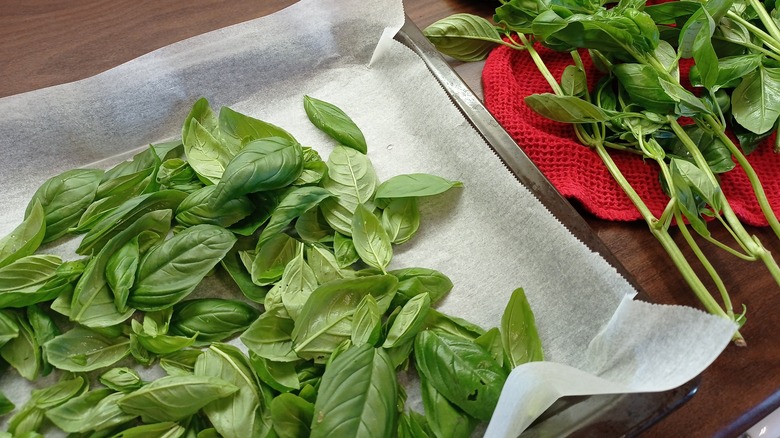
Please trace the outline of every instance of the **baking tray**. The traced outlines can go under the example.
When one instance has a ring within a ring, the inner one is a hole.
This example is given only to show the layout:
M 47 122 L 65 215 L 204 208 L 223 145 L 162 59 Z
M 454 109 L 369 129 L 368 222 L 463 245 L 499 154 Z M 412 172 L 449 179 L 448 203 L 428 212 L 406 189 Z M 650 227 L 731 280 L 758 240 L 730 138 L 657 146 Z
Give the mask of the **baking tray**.
M 650 301 L 628 272 L 611 253 L 573 206 L 562 196 L 488 111 L 481 101 L 421 32 L 407 15 L 404 25 L 394 38 L 410 48 L 421 58 L 456 106 L 520 183 L 530 190 L 545 207 L 574 235 L 592 250 L 598 253 L 632 284 L 638 293 L 636 298 L 646 301 Z M 546 437 L 637 436 L 688 401 L 697 391 L 700 380 L 698 376 L 681 386 L 669 391 L 650 393 L 625 394 L 584 397 L 565 397 L 554 403 L 521 437 Z

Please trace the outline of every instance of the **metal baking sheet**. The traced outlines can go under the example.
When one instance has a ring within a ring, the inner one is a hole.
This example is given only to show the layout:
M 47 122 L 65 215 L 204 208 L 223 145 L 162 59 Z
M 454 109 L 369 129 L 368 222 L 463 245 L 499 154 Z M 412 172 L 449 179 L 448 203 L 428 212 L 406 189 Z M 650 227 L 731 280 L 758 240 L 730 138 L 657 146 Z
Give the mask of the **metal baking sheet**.
M 528 188 L 537 198 L 571 233 L 604 258 L 638 290 L 637 298 L 650 302 L 646 293 L 641 290 L 628 272 L 595 234 L 581 215 L 555 188 L 484 106 L 482 102 L 407 16 L 405 23 L 395 38 L 418 54 L 457 107 L 521 184 Z M 689 400 L 697 392 L 700 377 L 696 377 L 683 386 L 664 392 L 563 398 L 555 404 L 527 430 L 521 436 L 525 437 L 548 436 L 637 436 Z

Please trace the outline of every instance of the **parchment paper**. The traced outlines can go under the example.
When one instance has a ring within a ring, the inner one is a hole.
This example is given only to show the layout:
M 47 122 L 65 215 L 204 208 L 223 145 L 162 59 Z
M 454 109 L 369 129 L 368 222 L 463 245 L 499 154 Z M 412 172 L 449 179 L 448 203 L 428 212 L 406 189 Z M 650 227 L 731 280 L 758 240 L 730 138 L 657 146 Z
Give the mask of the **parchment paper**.
M 29 197 L 45 179 L 72 167 L 109 166 L 147 144 L 180 136 L 181 123 L 195 99 L 204 96 L 217 108 L 223 105 L 281 126 L 326 158 L 334 143 L 308 123 L 301 101 L 304 94 L 334 103 L 346 111 L 362 129 L 369 144 L 369 155 L 381 180 L 403 173 L 425 172 L 464 182 L 464 188 L 421 200 L 422 226 L 413 241 L 397 247 L 391 268 L 419 266 L 437 269 L 450 276 L 456 286 L 439 308 L 488 328 L 497 326 L 511 291 L 523 286 L 535 313 L 548 362 L 519 367 L 512 374 L 487 432 L 488 436 L 516 436 L 560 395 L 665 390 L 681 385 L 704 370 L 728 344 L 735 325 L 691 308 L 653 305 L 632 300 L 635 291 L 611 266 L 573 237 L 506 169 L 457 110 L 417 56 L 392 38 L 404 21 L 400 0 L 305 0 L 276 14 L 192 38 L 156 51 L 97 76 L 82 81 L 0 99 L 0 184 L 3 188 L 0 233 L 6 234 L 20 222 Z M 0 380 L 0 389 L 17 403 L 24 399 L 29 387 L 14 372 L 6 372 Z M 74 242 L 51 250 L 73 258 Z

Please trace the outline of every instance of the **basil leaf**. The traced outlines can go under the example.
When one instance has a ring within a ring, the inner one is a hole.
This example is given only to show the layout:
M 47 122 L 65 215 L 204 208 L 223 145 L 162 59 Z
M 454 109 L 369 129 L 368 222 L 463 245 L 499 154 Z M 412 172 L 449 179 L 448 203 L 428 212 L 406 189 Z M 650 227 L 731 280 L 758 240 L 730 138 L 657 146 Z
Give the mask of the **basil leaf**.
M 485 421 L 490 419 L 508 373 L 494 361 L 488 352 L 472 342 L 459 336 L 425 329 L 416 336 L 414 349 L 417 369 L 434 388 L 451 402 L 473 417 Z M 459 382 L 454 386 L 452 382 Z
M 126 413 L 141 416 L 143 422 L 148 423 L 180 420 L 194 414 L 205 406 L 214 401 L 231 395 L 239 391 L 238 387 L 220 378 L 207 376 L 194 376 L 167 376 L 156 380 L 129 394 L 126 394 L 116 402 L 121 410 Z
M 359 256 L 356 250 L 352 239 L 338 232 L 334 233 L 334 255 L 340 268 L 345 268 L 350 266 L 359 260 Z
M 431 303 L 429 294 L 421 294 L 415 296 L 406 303 L 396 317 L 388 332 L 382 347 L 387 348 L 395 347 L 414 339 L 414 338 L 424 325 Z
M 392 243 L 397 244 L 401 244 L 406 242 L 414 236 L 419 228 L 420 222 L 420 215 L 417 203 L 416 198 L 397 198 L 391 200 L 382 212 L 380 219 L 382 227 L 387 233 Z
M 50 420 L 59 428 L 68 433 L 86 433 L 91 431 L 100 432 L 128 422 L 137 416 L 124 413 L 115 403 L 125 395 L 121 393 L 113 393 L 108 387 L 88 392 L 71 399 L 59 406 L 46 411 L 46 417 Z
M 117 368 L 113 368 L 99 376 L 99 380 L 102 384 L 114 391 L 124 393 L 128 393 L 140 388 L 144 383 L 139 375 L 135 370 L 125 367 L 119 367 Z
M 202 350 L 192 349 L 185 349 L 165 355 L 160 358 L 160 366 L 165 370 L 167 374 L 172 376 L 190 375 L 194 372 L 194 367 L 198 357 L 202 354 Z
M 310 426 L 313 419 L 314 409 L 314 405 L 302 398 L 290 393 L 283 393 L 273 399 L 270 406 L 271 416 L 274 431 L 279 438 L 294 438 L 310 436 Z
M 94 169 L 73 169 L 49 179 L 35 192 L 27 208 L 26 215 L 29 215 L 34 207 L 34 203 L 39 202 L 43 208 L 45 213 L 46 232 L 43 242 L 50 242 L 64 235 L 69 228 L 77 224 L 81 215 L 94 199 L 103 171 Z
M 45 412 L 60 405 L 86 391 L 87 387 L 85 380 L 81 377 L 62 380 L 49 387 L 43 389 L 33 390 L 28 401 L 8 422 L 8 431 L 15 436 L 24 436 L 32 432 L 37 432 L 41 427 L 45 419 Z
M 45 288 L 47 282 L 55 277 L 57 270 L 62 263 L 61 259 L 57 256 L 49 255 L 31 255 L 19 259 L 7 265 L 0 269 L 0 308 L 15 307 L 23 307 L 55 298 L 57 290 Z
M 230 151 L 235 155 L 249 142 L 255 140 L 272 137 L 278 137 L 287 139 L 294 142 L 295 140 L 293 136 L 283 129 L 270 123 L 250 117 L 235 111 L 227 107 L 223 107 L 220 109 L 218 121 L 221 138 Z
M 353 345 L 358 346 L 365 344 L 369 344 L 375 347 L 381 335 L 382 323 L 382 315 L 379 310 L 376 300 L 373 295 L 370 294 L 363 297 L 361 301 L 357 306 L 353 318 L 350 338 Z
M 266 308 L 266 312 L 261 315 L 240 337 L 241 342 L 252 352 L 259 356 L 273 361 L 288 362 L 295 361 L 299 359 L 293 350 L 292 334 L 294 330 L 294 321 L 282 314 L 279 308 Z
M 447 276 L 440 272 L 432 269 L 424 268 L 405 268 L 388 272 L 399 279 L 398 292 L 394 301 L 394 305 L 402 305 L 407 301 L 415 296 L 422 294 L 429 294 L 432 304 L 437 302 L 452 290 L 453 284 Z
M 175 422 L 159 422 L 161 423 L 147 424 L 133 427 L 122 431 L 111 437 L 112 438 L 147 438 L 151 437 L 166 438 L 178 438 L 184 436 L 186 429 Z
M 192 166 L 193 170 L 206 182 L 210 184 L 216 184 L 220 182 L 232 155 L 209 130 L 200 123 L 197 119 L 193 118 L 188 121 L 187 128 L 183 135 L 183 141 L 188 163 Z
M 300 251 L 301 243 L 286 234 L 281 233 L 270 238 L 259 249 L 251 265 L 250 271 L 252 276 L 252 281 L 256 284 L 261 285 L 268 285 L 279 280 L 284 272 L 285 267 Z
M 0 356 L 20 374 L 24 378 L 28 380 L 33 381 L 38 378 L 42 365 L 43 358 L 40 345 L 38 344 L 32 328 L 26 319 L 14 313 L 15 314 L 4 314 L 14 319 L 14 323 L 18 330 L 18 336 L 8 340 L 0 349 Z
M 27 306 L 27 317 L 37 344 L 42 346 L 42 356 L 45 357 L 45 343 L 62 333 L 58 328 L 49 314 L 39 307 L 35 305 Z M 46 360 L 42 360 L 41 375 L 47 375 L 52 371 L 52 367 Z
M 192 292 L 205 275 L 226 255 L 236 241 L 235 236 L 223 228 L 212 225 L 197 225 L 180 232 L 160 245 L 150 249 L 139 264 L 137 282 L 128 299 L 128 304 L 132 307 L 148 311 L 163 309 L 171 306 Z
M 194 372 L 195 376 L 209 377 L 222 379 L 227 385 L 239 388 L 236 392 L 207 404 L 202 409 L 220 435 L 227 438 L 234 437 L 239 438 L 247 436 L 264 436 L 266 431 L 271 427 L 263 420 L 264 413 L 268 408 L 264 403 L 263 389 L 258 385 L 250 364 L 242 352 L 235 347 L 225 344 L 215 344 L 206 349 L 196 362 Z
M 314 360 L 318 364 L 327 360 L 333 349 L 343 341 L 350 338 L 352 330 L 352 317 L 359 302 L 365 295 L 370 294 L 376 298 L 380 312 L 386 311 L 397 287 L 397 279 L 390 275 L 378 275 L 352 279 L 336 280 L 320 286 L 313 291 L 303 308 L 292 332 L 295 353 L 301 358 Z
M 115 253 L 109 256 L 106 266 L 105 274 L 106 280 L 114 295 L 116 308 L 120 310 L 125 309 L 130 290 L 134 284 L 140 257 L 140 250 L 137 236 L 126 243 Z
M 451 181 L 431 174 L 416 173 L 418 174 L 410 174 L 398 175 L 391 178 L 379 185 L 374 196 L 376 199 L 385 198 L 397 198 L 418 197 L 431 196 L 443 193 L 454 187 L 463 187 L 462 183 L 458 181 Z
M 273 236 L 281 232 L 296 218 L 300 216 L 307 211 L 315 207 L 325 199 L 333 196 L 329 191 L 319 187 L 302 187 L 295 188 L 286 193 L 274 210 L 269 219 L 268 223 L 259 236 L 257 246 L 259 248 Z
M 117 299 L 112 294 L 105 276 L 105 271 L 109 258 L 124 245 L 140 233 L 153 233 L 159 236 L 163 236 L 168 233 L 170 226 L 171 210 L 157 210 L 144 215 L 129 225 L 106 243 L 98 255 L 89 261 L 73 293 L 68 314 L 71 320 L 89 327 L 106 327 L 121 323 L 132 315 L 134 309 L 117 309 L 116 303 Z
M 282 362 L 272 361 L 252 353 L 250 353 L 250 363 L 253 369 L 261 381 L 277 391 L 286 393 L 300 389 L 300 384 L 295 367 L 297 362 Z
M 368 435 L 391 436 L 394 429 L 397 413 L 395 403 L 398 391 L 398 386 L 394 370 L 384 350 L 365 345 L 352 347 L 337 357 L 325 370 L 314 408 L 314 418 L 311 429 L 311 438 L 332 436 L 349 437 L 359 437 Z
M 676 104 L 676 100 L 668 95 L 666 91 L 662 86 L 657 72 L 649 65 L 629 63 L 622 63 L 614 66 L 612 71 L 618 79 L 620 83 L 628 93 L 632 101 L 646 109 L 655 113 L 664 114 L 672 113 Z
M 605 111 L 589 102 L 578 97 L 568 96 L 559 96 L 549 93 L 540 93 L 525 97 L 525 102 L 532 110 L 545 117 L 555 121 L 567 123 L 582 123 L 603 122 L 607 121 L 611 118 Z
M 475 340 L 485 334 L 485 330 L 478 326 L 464 319 L 442 313 L 433 308 L 429 311 L 425 326 L 428 329 L 435 329 L 439 332 L 443 332 L 451 335 L 458 336 L 471 341 Z
M 498 327 L 493 327 L 482 335 L 474 340 L 475 343 L 486 350 L 500 366 L 507 368 L 511 371 L 511 367 L 505 366 L 505 356 L 506 356 L 501 333 Z
M 325 220 L 320 208 L 315 207 L 300 215 L 295 224 L 295 230 L 301 240 L 308 243 L 323 243 L 333 240 L 333 230 Z
M 780 68 L 766 68 L 761 65 L 758 69 L 746 75 L 732 93 L 732 113 L 737 122 L 745 128 L 756 134 L 761 134 L 770 130 L 774 127 L 776 121 L 780 115 Z
M 345 235 L 351 235 L 352 216 L 358 205 L 367 203 L 372 199 L 378 183 L 375 171 L 369 159 L 364 155 L 353 149 L 342 146 L 336 146 L 327 160 L 328 175 L 322 182 L 322 187 L 336 196 L 322 201 L 320 208 L 327 223 L 335 230 Z
M 239 332 L 243 332 L 259 317 L 260 312 L 250 305 L 240 301 L 216 298 L 205 298 L 178 302 L 173 308 L 173 315 L 171 321 L 171 332 L 184 336 L 191 337 L 195 336 L 199 342 L 215 342 L 222 341 Z
M 222 206 L 228 201 L 249 193 L 279 189 L 288 185 L 297 179 L 303 170 L 303 161 L 301 144 L 278 136 L 253 141 L 247 144 L 230 162 L 225 169 L 222 179 L 213 194 L 212 202 L 214 206 Z
M 392 259 L 393 252 L 389 236 L 382 226 L 378 218 L 361 203 L 356 208 L 352 221 L 352 239 L 357 252 L 363 262 L 384 272 L 385 269 Z
M 15 314 L 11 313 L 8 311 L 0 311 L 0 349 L 6 343 L 11 340 L 17 338 L 19 335 L 19 327 L 16 322 Z
M 80 327 L 76 327 L 56 337 L 45 344 L 46 358 L 55 367 L 62 370 L 76 372 L 86 372 L 110 366 L 127 356 L 130 352 L 130 340 L 125 337 L 107 337 L 95 331 Z
M 13 402 L 10 401 L 4 394 L 0 392 L 0 416 L 5 415 L 13 411 L 16 407 Z
M 485 18 L 475 15 L 463 13 L 458 13 L 437 21 L 424 29 L 423 33 L 431 43 L 435 46 L 437 50 L 455 59 L 468 62 L 484 60 L 492 49 L 503 43 L 501 36 L 496 28 Z
M 304 255 L 304 247 L 300 244 L 300 249 L 297 256 L 288 263 L 278 284 L 280 288 L 281 300 L 290 317 L 295 321 L 299 317 L 301 310 L 314 289 L 316 289 L 318 285 L 314 272 L 305 260 Z
M 176 211 L 176 221 L 185 226 L 188 227 L 200 224 L 210 224 L 224 227 L 228 227 L 240 221 L 250 215 L 254 210 L 254 206 L 248 198 L 243 196 L 228 201 L 217 208 L 210 202 L 217 186 L 211 185 L 199 189 L 187 196 L 179 205 Z
M 309 119 L 314 125 L 344 146 L 351 148 L 365 154 L 367 153 L 367 148 L 366 141 L 362 132 L 347 114 L 335 105 L 309 96 L 304 96 L 304 109 Z
M 137 341 L 145 350 L 154 354 L 168 354 L 185 349 L 195 343 L 195 336 L 190 337 L 178 336 L 171 336 L 161 333 L 147 331 L 145 326 L 135 320 L 131 320 L 131 325 Z M 144 318 L 144 323 L 146 323 L 148 318 Z
M 452 404 L 443 396 L 423 377 L 420 383 L 424 410 L 426 414 L 426 418 L 428 426 L 435 437 L 463 438 L 467 438 L 471 436 L 478 423 L 474 418 L 466 414 L 460 409 Z
M 28 212 L 23 222 L 19 225 L 6 236 L 0 239 L 0 268 L 4 267 L 21 258 L 31 255 L 37 250 L 44 238 L 46 231 L 46 225 L 44 215 L 44 210 L 39 201 L 33 200 L 28 208 Z
M 233 281 L 238 287 L 246 298 L 257 303 L 262 303 L 267 293 L 268 288 L 254 284 L 250 273 L 246 269 L 241 261 L 237 243 L 220 262 L 222 266 Z
M 333 280 L 350 277 L 350 271 L 342 270 L 338 263 L 334 254 L 327 249 L 318 245 L 312 245 L 307 247 L 307 260 L 309 265 L 314 273 L 317 284 L 323 284 Z
M 542 346 L 537 331 L 533 313 L 522 288 L 518 288 L 513 292 L 502 316 L 501 327 L 502 343 L 508 357 L 510 367 L 514 368 L 527 362 L 544 360 Z
M 187 193 L 176 190 L 165 190 L 157 192 L 139 196 L 123 204 L 111 213 L 106 216 L 89 231 L 84 237 L 76 252 L 82 255 L 87 255 L 91 253 L 100 251 L 110 239 L 131 225 L 137 220 L 149 212 L 157 210 L 175 210 L 182 201 L 187 197 Z
M 402 412 L 398 423 L 398 438 L 429 438 L 433 436 L 433 433 L 428 426 L 426 418 L 422 415 L 414 411 L 409 411 L 408 413 Z
M 206 98 L 200 97 L 193 105 L 190 111 L 184 121 L 181 134 L 182 138 L 184 138 L 189 125 L 193 119 L 197 121 L 209 132 L 216 132 L 218 128 L 218 120 L 209 103 Z M 186 144 L 185 146 L 185 154 L 186 152 Z

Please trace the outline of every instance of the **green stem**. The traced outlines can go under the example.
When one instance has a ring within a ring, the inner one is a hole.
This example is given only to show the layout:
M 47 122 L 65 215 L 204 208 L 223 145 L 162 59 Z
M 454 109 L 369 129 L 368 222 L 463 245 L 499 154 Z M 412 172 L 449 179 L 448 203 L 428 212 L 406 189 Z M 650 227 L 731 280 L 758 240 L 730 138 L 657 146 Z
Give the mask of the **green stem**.
M 710 276 L 719 292 L 723 301 L 726 312 L 731 319 L 735 319 L 732 304 L 728 293 L 722 280 L 714 268 L 704 254 L 687 228 L 680 212 L 676 209 L 675 214 L 675 218 L 678 224 L 678 228 L 686 241 L 706 271 Z
M 761 53 L 766 56 L 770 57 L 776 60 L 780 61 L 780 55 L 772 51 L 748 42 L 740 42 L 726 39 L 726 38 L 715 36 L 711 37 L 714 40 L 726 41 L 730 43 L 736 44 L 744 47 Z
M 752 186 L 755 196 L 764 215 L 775 234 L 780 238 L 780 222 L 775 215 L 773 210 L 769 203 L 762 185 L 754 169 L 747 160 L 745 156 L 718 125 L 716 120 L 711 115 L 705 115 L 703 120 L 712 127 L 718 137 L 727 147 L 736 159 L 745 172 Z
M 758 0 L 749 0 L 750 5 L 752 6 L 758 15 L 762 23 L 775 42 L 780 42 L 780 30 L 775 23 L 773 19 L 764 7 L 762 3 Z
M 544 77 L 553 90 L 555 94 L 560 96 L 564 94 L 560 86 L 534 47 L 522 33 L 518 33 L 518 38 L 528 52 L 539 71 Z
M 745 27 L 751 33 L 760 39 L 765 44 L 771 47 L 776 52 L 780 52 L 780 41 L 772 37 L 772 36 L 743 18 L 734 12 L 729 11 L 726 15 L 729 18 Z

